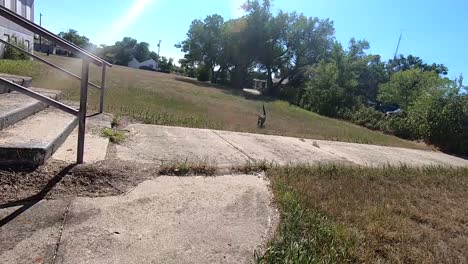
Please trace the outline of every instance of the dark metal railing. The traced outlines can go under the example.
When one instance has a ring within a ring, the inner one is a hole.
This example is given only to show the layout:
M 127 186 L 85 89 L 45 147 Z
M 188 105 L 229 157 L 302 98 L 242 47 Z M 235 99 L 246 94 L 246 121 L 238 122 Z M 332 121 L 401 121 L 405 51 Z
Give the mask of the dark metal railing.
M 33 58 L 49 66 L 66 74 L 69 76 L 81 81 L 81 77 L 69 71 L 43 59 L 42 58 L 27 51 L 8 42 L 0 39 L 0 43 L 2 43 L 14 49 L 27 55 L 28 56 Z M 100 89 L 101 89 L 101 87 L 91 82 L 88 82 L 89 85 L 95 88 Z
M 22 52 L 76 79 L 80 80 L 80 108 L 77 110 L 64 104 L 19 85 L 0 77 L 0 82 L 4 83 L 11 89 L 29 96 L 46 104 L 57 108 L 68 113 L 78 117 L 78 135 L 77 158 L 77 163 L 82 164 L 84 160 L 84 151 L 85 131 L 87 108 L 88 85 L 100 89 L 100 113 L 103 113 L 104 103 L 104 97 L 106 77 L 106 67 L 112 67 L 112 65 L 104 60 L 68 41 L 61 38 L 49 31 L 0 5 L 0 15 L 10 21 L 64 48 L 69 50 L 82 59 L 81 77 L 66 70 L 35 55 L 2 40 L 1 42 Z M 89 63 L 102 67 L 101 85 L 99 86 L 93 83 L 89 82 Z
M 68 113 L 73 115 L 78 116 L 78 110 L 75 109 L 60 102 L 43 95 L 32 90 L 24 87 L 4 78 L 0 77 L 0 82 L 2 83 L 10 89 L 26 95 L 31 97 L 48 105 L 55 107 Z

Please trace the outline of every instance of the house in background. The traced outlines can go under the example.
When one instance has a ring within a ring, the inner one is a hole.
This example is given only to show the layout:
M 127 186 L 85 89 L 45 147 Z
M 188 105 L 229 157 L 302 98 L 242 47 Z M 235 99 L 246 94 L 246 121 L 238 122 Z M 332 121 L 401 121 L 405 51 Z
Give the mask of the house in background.
M 17 25 L 2 17 L 0 17 L 0 38 L 6 41 L 15 40 L 20 43 L 24 43 L 25 48 L 32 53 L 34 41 L 34 34 L 31 32 Z M 4 7 L 33 22 L 34 22 L 34 0 L 0 0 L 0 5 Z M 0 57 L 2 57 L 4 51 L 5 45 L 0 44 Z
M 253 79 L 253 88 L 259 91 L 264 91 L 267 87 L 267 80 L 255 79 Z M 282 79 L 278 78 L 273 78 L 272 80 L 274 85 L 276 85 Z M 281 85 L 285 85 L 288 83 L 288 79 L 284 79 Z
M 137 69 L 150 69 L 156 71 L 159 69 L 159 64 L 154 59 L 150 59 L 143 62 L 140 62 L 134 58 L 132 58 L 132 60 L 128 63 L 128 67 L 134 68 Z

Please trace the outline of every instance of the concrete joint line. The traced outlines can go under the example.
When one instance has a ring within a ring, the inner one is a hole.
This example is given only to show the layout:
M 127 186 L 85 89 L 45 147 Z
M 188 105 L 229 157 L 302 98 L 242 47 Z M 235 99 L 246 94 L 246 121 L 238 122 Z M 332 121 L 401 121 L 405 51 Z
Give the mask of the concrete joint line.
M 53 257 L 51 264 L 55 264 L 62 237 L 65 225 L 65 224 L 71 203 L 73 201 L 70 201 L 67 206 L 65 210 L 60 228 L 59 232 L 59 236 L 57 240 L 57 242 L 55 246 Z
M 352 160 L 348 158 L 335 153 L 331 151 L 320 149 L 323 151 L 332 155 L 343 159 L 347 161 L 351 162 L 351 163 L 359 166 L 361 164 L 359 164 L 353 160 Z
M 219 134 L 217 133 L 213 130 L 210 131 L 212 132 L 230 145 L 235 149 L 248 158 L 250 161 L 255 162 L 256 162 L 256 160 L 248 155 L 248 154 L 239 148 L 237 147 L 226 139 Z

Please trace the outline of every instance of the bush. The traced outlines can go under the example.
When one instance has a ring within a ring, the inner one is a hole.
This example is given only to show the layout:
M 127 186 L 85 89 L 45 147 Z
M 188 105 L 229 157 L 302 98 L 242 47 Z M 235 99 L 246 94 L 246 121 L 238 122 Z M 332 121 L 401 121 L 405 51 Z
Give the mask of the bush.
M 197 76 L 197 80 L 205 82 L 210 80 L 210 70 L 205 67 L 200 67 L 198 70 Z
M 29 59 L 28 56 L 21 52 L 9 46 L 7 46 L 3 55 L 4 60 L 5 59 L 14 60 L 27 60 Z M 8 42 L 24 50 L 26 50 L 26 46 L 21 42 L 20 42 L 15 39 L 12 39 Z
M 376 130 L 380 130 L 384 128 L 385 117 L 383 113 L 379 112 L 372 108 L 368 107 L 361 107 L 351 115 L 351 121 L 356 124 L 359 125 L 364 126 L 370 129 Z
M 140 66 L 139 69 L 152 71 L 156 71 L 151 67 L 145 66 Z
M 428 118 L 428 131 L 427 140 L 431 143 L 439 147 L 443 150 L 450 152 L 464 155 L 468 155 L 468 120 L 467 99 L 460 95 L 436 99 L 429 109 Z
M 383 130 L 387 133 L 392 134 L 401 138 L 415 140 L 413 139 L 417 139 L 417 137 L 415 137 L 414 128 L 411 124 L 406 116 L 401 116 L 399 117 L 392 117 L 386 120 L 386 121 L 382 126 Z

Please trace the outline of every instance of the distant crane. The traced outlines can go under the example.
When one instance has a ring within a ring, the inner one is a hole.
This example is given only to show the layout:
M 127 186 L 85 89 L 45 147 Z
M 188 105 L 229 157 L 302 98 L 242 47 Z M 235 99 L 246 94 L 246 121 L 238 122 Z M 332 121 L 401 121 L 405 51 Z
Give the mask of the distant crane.
M 396 50 L 394 55 L 394 59 L 396 59 L 398 54 L 399 49 L 402 37 L 402 33 L 400 33 L 400 34 Z

